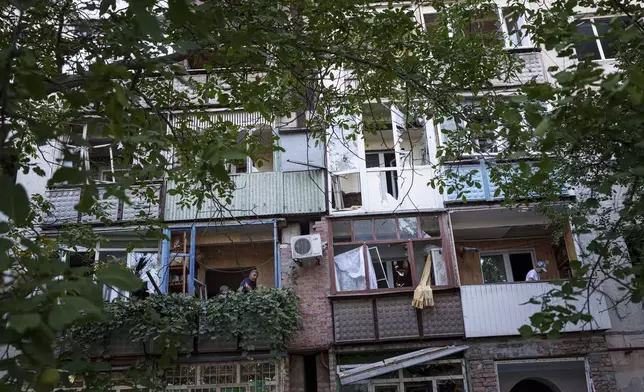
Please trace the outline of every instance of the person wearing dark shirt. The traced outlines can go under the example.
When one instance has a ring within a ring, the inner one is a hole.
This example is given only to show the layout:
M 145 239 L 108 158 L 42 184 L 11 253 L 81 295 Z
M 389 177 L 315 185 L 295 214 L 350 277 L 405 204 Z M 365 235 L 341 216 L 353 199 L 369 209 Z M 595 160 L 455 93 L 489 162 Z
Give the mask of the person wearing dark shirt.
M 249 274 L 249 276 L 240 283 L 240 289 L 241 289 L 243 293 L 247 293 L 256 289 L 256 284 L 258 276 L 258 272 L 256 269 L 252 269 Z

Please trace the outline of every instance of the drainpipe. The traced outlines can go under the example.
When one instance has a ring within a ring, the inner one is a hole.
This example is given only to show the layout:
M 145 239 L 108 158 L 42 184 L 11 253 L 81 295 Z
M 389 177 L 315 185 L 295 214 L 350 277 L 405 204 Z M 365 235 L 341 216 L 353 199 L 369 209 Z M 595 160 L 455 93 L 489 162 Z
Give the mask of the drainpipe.
M 275 272 L 274 274 L 275 284 L 276 289 L 281 287 L 281 261 L 280 248 L 278 236 L 277 219 L 274 219 L 273 222 L 274 247 Z

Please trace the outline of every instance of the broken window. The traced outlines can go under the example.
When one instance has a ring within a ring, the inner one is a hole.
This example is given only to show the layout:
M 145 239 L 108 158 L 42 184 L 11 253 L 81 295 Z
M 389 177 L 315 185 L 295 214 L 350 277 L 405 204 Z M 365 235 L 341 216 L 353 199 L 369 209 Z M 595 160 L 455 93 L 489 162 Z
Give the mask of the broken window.
M 122 153 L 121 145 L 105 132 L 106 125 L 102 123 L 94 121 L 95 122 L 81 123 L 71 125 L 72 129 L 72 134 L 67 141 L 63 144 L 59 161 L 63 167 L 74 167 L 85 170 L 89 172 L 90 178 L 98 182 L 114 182 L 116 177 L 126 175 L 130 163 L 125 162 Z M 88 145 L 82 145 L 81 138 Z
M 356 209 L 362 207 L 362 199 L 360 179 L 360 173 L 348 173 L 346 174 L 332 175 L 332 193 L 333 191 L 332 205 L 333 209 L 337 210 L 350 209 Z
M 385 217 L 350 220 L 332 220 L 331 227 L 333 234 L 333 244 L 334 260 L 340 255 L 340 265 L 336 264 L 336 279 L 339 275 L 345 279 L 351 278 L 356 282 L 336 281 L 338 291 L 386 289 L 415 288 L 425 269 L 431 272 L 431 281 L 433 285 L 449 285 L 448 260 L 448 252 L 444 252 L 439 215 L 427 215 L 427 216 Z M 365 266 L 356 263 L 368 264 L 370 270 L 366 271 Z M 357 248 L 362 248 L 362 254 L 358 254 Z M 371 274 L 369 279 L 366 279 L 367 274 Z

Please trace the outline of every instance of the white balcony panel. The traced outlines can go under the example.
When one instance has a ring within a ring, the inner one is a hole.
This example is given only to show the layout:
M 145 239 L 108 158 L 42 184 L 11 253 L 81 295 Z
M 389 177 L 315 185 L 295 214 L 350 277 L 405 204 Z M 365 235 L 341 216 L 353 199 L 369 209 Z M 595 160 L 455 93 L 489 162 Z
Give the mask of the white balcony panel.
M 541 296 L 553 288 L 551 284 L 547 282 L 529 283 L 474 285 L 461 286 L 461 291 L 465 330 L 466 338 L 480 337 L 521 335 L 518 330 L 522 325 L 530 324 L 529 317 L 541 309 L 540 305 L 526 304 L 531 298 Z M 593 292 L 589 298 L 590 312 L 594 319 L 590 324 L 580 323 L 574 325 L 569 323 L 564 327 L 564 332 L 573 332 L 610 329 L 611 324 L 607 310 L 607 300 L 601 293 Z M 573 304 L 580 310 L 586 302 L 586 298 L 579 298 Z
M 362 187 L 363 207 L 363 212 L 414 211 L 424 209 L 430 209 L 443 208 L 443 199 L 438 190 L 431 187 L 428 183 L 435 175 L 432 167 L 420 167 L 397 170 L 385 170 L 367 171 Z M 397 197 L 389 193 L 387 187 L 387 177 L 396 173 Z

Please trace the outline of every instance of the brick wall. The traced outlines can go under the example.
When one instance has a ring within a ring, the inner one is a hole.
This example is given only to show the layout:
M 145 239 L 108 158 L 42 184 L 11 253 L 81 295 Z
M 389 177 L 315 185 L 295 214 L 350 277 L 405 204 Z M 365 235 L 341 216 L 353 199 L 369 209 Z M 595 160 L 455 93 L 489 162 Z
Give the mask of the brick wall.
M 495 370 L 495 361 L 512 360 L 554 358 L 570 357 L 568 358 L 585 357 L 588 363 L 595 392 L 617 392 L 613 366 L 603 336 L 594 336 L 564 338 L 556 340 L 515 340 L 504 342 L 486 342 L 476 343 L 468 341 L 469 348 L 465 354 L 469 361 L 469 369 L 472 388 L 472 392 L 498 392 L 497 377 Z
M 290 244 L 280 244 L 281 258 L 282 286 L 294 288 L 300 299 L 300 311 L 302 318 L 302 328 L 291 343 L 289 348 L 296 349 L 323 349 L 329 346 L 333 341 L 332 328 L 331 306 L 327 296 L 330 292 L 329 267 L 328 251 L 324 249 L 324 255 L 319 265 L 313 260 L 306 260 L 301 268 L 292 259 Z M 326 243 L 328 240 L 326 220 L 322 220 L 314 224 L 310 234 L 320 234 L 322 243 Z

